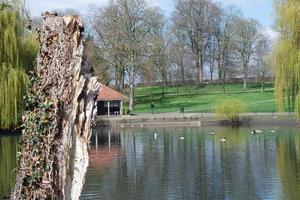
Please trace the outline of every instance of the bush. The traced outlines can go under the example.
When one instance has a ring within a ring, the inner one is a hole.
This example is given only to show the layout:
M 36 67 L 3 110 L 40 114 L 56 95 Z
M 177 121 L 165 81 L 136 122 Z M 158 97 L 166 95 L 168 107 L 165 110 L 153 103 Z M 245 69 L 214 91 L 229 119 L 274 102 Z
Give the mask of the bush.
M 232 124 L 236 124 L 242 121 L 243 119 L 242 113 L 245 113 L 246 109 L 245 103 L 240 100 L 230 99 L 225 100 L 216 106 L 216 110 L 217 116 L 224 120 L 227 120 L 231 122 Z

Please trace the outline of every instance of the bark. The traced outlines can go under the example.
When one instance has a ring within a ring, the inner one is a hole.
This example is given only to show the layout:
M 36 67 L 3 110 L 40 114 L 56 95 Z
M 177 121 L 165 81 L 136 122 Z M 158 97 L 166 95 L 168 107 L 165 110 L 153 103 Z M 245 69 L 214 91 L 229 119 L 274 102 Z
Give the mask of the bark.
M 185 76 L 185 69 L 183 59 L 184 58 L 180 58 L 180 63 L 181 77 L 181 84 L 185 84 L 186 83 Z
M 133 111 L 134 107 L 134 65 L 132 61 L 132 64 L 130 68 L 129 81 L 129 85 L 130 83 L 129 88 L 129 110 L 130 112 Z
M 197 84 L 200 85 L 203 81 L 203 57 L 202 52 L 201 54 L 197 56 L 196 64 L 197 74 Z
M 222 83 L 223 93 L 225 94 L 226 91 L 225 90 L 226 74 L 225 66 L 223 66 L 222 68 L 223 76 L 222 74 L 223 79 L 222 77 Z
M 261 85 L 261 93 L 264 93 L 265 91 L 265 83 L 264 85 L 265 81 L 265 72 L 262 72 Z
M 200 75 L 199 73 L 200 79 L 200 83 L 203 83 L 203 67 L 204 63 L 203 59 L 203 55 L 201 52 L 200 61 Z
M 210 58 L 210 62 L 209 66 L 210 70 L 210 81 L 213 82 L 213 78 L 214 66 L 214 60 Z
M 199 86 L 201 82 L 200 81 L 200 75 L 201 77 L 200 73 L 201 75 L 200 68 L 200 60 L 201 59 L 197 58 L 196 62 L 197 76 L 196 74 L 197 78 L 196 76 L 197 83 Z
M 23 118 L 24 128 L 20 146 L 19 159 L 19 166 L 16 179 L 16 184 L 12 194 L 11 199 L 69 199 L 74 200 L 79 198 L 84 182 L 85 173 L 86 173 L 89 160 L 88 153 L 88 145 L 92 131 L 91 129 L 93 120 L 96 113 L 96 96 L 100 87 L 96 77 L 91 74 L 91 70 L 88 66 L 82 67 L 82 61 L 83 47 L 82 36 L 83 26 L 81 20 L 76 16 L 66 16 L 62 17 L 55 14 L 45 13 L 43 23 L 39 32 L 40 50 L 35 71 L 36 77 L 29 92 L 27 102 L 27 110 Z
M 244 76 L 243 79 L 243 89 L 247 89 L 247 85 L 248 71 L 247 64 L 244 64 L 243 71 Z

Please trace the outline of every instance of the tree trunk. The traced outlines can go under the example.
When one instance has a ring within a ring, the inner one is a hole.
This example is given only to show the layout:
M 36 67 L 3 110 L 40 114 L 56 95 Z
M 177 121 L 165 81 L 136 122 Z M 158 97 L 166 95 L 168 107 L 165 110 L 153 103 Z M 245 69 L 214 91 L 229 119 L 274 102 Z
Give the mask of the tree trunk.
M 209 66 L 210 70 L 210 81 L 213 82 L 213 75 L 214 67 L 214 63 L 213 65 L 214 59 L 213 62 L 211 58 L 210 57 L 210 62 Z
M 125 68 L 122 63 L 122 70 L 121 74 L 122 72 L 121 81 L 121 88 L 122 86 L 121 91 L 123 91 L 125 87 Z
M 221 82 L 222 80 L 222 74 L 221 59 L 221 43 L 219 37 L 218 40 L 218 53 L 217 57 L 218 63 L 217 61 L 218 65 L 217 63 L 218 67 L 218 81 Z
M 247 89 L 247 80 L 248 72 L 247 67 L 248 66 L 244 65 L 244 71 L 243 84 L 243 89 Z
M 265 84 L 264 86 L 265 78 L 265 72 L 262 72 L 262 76 L 261 85 L 261 93 L 264 93 L 265 91 Z
M 201 75 L 200 66 L 200 59 L 201 58 L 197 57 L 196 62 L 197 76 L 196 74 L 197 78 L 196 76 L 197 84 L 198 85 L 200 85 L 200 79 Z
M 200 79 L 200 83 L 204 82 L 203 81 L 203 65 L 204 65 L 202 52 L 201 51 L 200 60 L 200 75 L 199 73 L 200 78 L 198 79 Z
M 226 91 L 225 90 L 226 74 L 225 66 L 223 65 L 222 70 L 223 74 L 222 77 L 223 75 L 222 81 L 222 85 L 224 95 Z
M 185 76 L 185 71 L 183 59 L 182 57 L 180 61 L 181 76 L 181 84 L 185 84 L 186 83 Z
M 133 111 L 134 107 L 134 66 L 133 61 L 130 67 L 129 82 L 130 85 L 128 86 L 130 87 L 129 90 L 129 110 L 132 111 Z
M 55 14 L 45 13 L 43 23 L 39 33 L 39 39 L 41 46 L 35 71 L 36 75 L 28 95 L 26 106 L 26 112 L 23 118 L 23 122 L 24 128 L 20 146 L 19 159 L 19 166 L 16 178 L 16 184 L 12 194 L 11 199 L 64 199 L 78 200 L 84 183 L 84 179 L 89 160 L 88 153 L 88 146 L 92 130 L 91 130 L 93 119 L 96 113 L 96 97 L 100 87 L 96 77 L 91 74 L 91 70 L 88 66 L 82 67 L 82 57 L 83 51 L 82 36 L 83 26 L 81 21 L 78 17 L 72 16 L 59 17 Z

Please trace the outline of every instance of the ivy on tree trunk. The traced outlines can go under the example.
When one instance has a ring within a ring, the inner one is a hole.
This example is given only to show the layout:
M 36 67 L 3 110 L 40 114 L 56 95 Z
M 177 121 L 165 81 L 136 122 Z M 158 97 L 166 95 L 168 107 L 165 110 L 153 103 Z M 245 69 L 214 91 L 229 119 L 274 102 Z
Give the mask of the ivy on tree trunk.
M 19 166 L 16 179 L 16 184 L 11 197 L 13 199 L 79 199 L 80 194 L 84 183 L 84 179 L 88 164 L 88 146 L 90 138 L 93 119 L 96 113 L 96 97 L 100 87 L 96 77 L 91 74 L 91 68 L 82 66 L 83 43 L 82 38 L 83 26 L 81 20 L 76 16 L 66 16 L 62 17 L 55 14 L 45 13 L 43 16 L 43 23 L 39 32 L 40 50 L 35 71 L 35 77 L 31 78 L 32 84 L 26 102 L 26 112 L 23 118 L 23 124 L 24 128 L 20 146 L 19 159 Z

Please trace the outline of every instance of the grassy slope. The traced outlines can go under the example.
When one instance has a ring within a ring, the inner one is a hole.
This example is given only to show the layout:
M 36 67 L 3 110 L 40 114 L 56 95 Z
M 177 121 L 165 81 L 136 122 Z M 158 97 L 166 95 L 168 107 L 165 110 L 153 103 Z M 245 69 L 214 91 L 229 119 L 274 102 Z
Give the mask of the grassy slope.
M 247 112 L 272 112 L 276 111 L 276 104 L 274 98 L 274 91 L 272 83 L 267 85 L 265 93 L 261 93 L 260 86 L 259 84 L 249 84 L 248 88 L 247 90 L 243 90 L 242 84 L 230 84 L 226 85 L 226 93 L 223 94 L 222 86 L 217 84 L 213 84 L 200 87 L 179 86 L 177 94 L 177 87 L 168 87 L 165 91 L 165 97 L 162 99 L 161 88 L 159 87 L 137 87 L 135 93 L 136 96 L 135 101 L 135 113 L 145 113 L 150 112 L 150 104 L 152 100 L 155 105 L 155 112 L 178 112 L 180 107 L 183 106 L 187 112 L 214 112 L 216 104 L 227 98 L 236 98 L 244 101 L 247 105 Z

